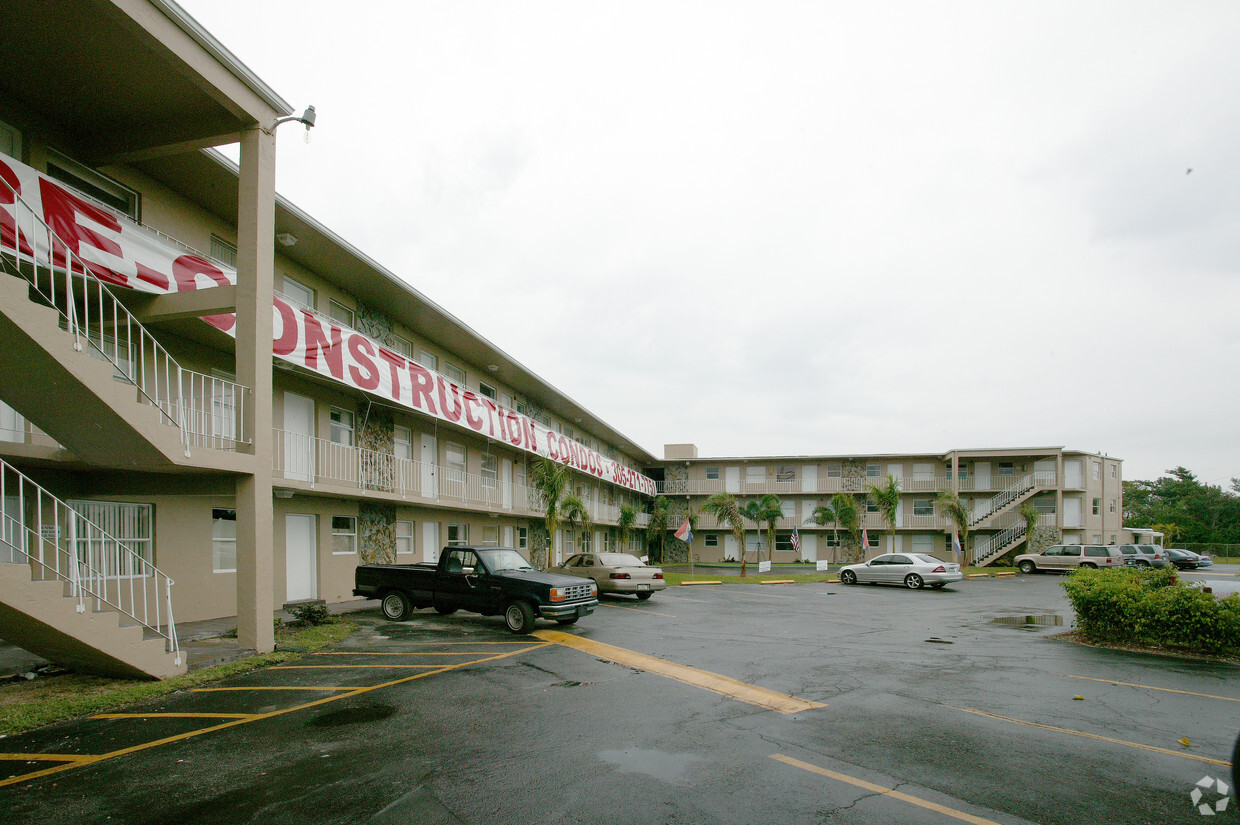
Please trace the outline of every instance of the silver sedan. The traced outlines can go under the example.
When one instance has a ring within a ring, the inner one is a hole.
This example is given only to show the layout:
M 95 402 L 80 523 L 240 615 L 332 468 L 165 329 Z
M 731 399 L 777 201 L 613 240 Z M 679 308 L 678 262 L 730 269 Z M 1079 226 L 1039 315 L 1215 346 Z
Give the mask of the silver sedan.
M 588 578 L 594 580 L 600 593 L 620 593 L 633 594 L 642 600 L 649 599 L 654 592 L 665 589 L 666 583 L 660 568 L 647 565 L 636 557 L 626 553 L 603 552 L 599 553 L 582 553 L 571 556 L 560 566 L 551 568 L 548 572 Z
M 866 562 L 841 567 L 838 574 L 841 582 L 849 586 L 858 582 L 900 584 L 910 589 L 920 589 L 927 585 L 933 588 L 941 588 L 949 583 L 961 581 L 964 577 L 959 564 L 944 562 L 930 555 L 907 553 L 892 553 L 878 556 Z

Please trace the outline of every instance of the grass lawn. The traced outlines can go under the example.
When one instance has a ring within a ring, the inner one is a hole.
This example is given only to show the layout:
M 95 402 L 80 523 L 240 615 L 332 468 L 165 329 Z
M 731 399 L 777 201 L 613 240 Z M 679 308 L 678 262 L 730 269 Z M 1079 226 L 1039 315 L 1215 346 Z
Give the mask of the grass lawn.
M 115 710 L 136 702 L 161 696 L 274 664 L 295 660 L 306 653 L 340 641 L 356 630 L 357 625 L 341 617 L 333 617 L 323 624 L 309 627 L 282 625 L 276 629 L 277 651 L 219 665 L 161 681 L 144 681 L 117 679 L 72 673 L 0 685 L 0 736 L 5 736 L 67 719 Z

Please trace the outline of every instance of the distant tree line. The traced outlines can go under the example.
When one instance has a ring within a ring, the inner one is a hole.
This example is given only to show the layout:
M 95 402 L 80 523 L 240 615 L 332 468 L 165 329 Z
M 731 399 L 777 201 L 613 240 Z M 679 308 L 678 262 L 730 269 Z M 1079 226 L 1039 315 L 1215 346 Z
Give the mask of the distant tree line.
M 1154 481 L 1123 481 L 1124 526 L 1150 528 L 1164 532 L 1167 545 L 1196 543 L 1213 544 L 1240 544 L 1240 478 L 1231 478 L 1230 489 L 1202 483 L 1189 469 L 1179 466 Z

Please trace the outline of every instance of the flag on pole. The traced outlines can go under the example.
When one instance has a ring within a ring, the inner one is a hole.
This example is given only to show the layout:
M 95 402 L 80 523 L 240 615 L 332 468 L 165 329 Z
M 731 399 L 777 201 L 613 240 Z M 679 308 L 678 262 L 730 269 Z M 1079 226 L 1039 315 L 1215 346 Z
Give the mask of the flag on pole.
M 862 548 L 864 552 L 869 549 L 868 533 L 867 529 L 863 526 L 862 537 Z
M 801 545 L 799 534 L 797 527 L 794 524 L 794 528 L 791 539 L 791 543 L 793 550 L 799 553 Z
M 956 554 L 962 554 L 962 549 L 960 541 L 958 534 L 953 534 L 953 548 Z
M 689 520 L 686 518 L 685 522 L 682 525 L 674 534 L 674 537 L 688 544 L 692 544 L 693 535 L 691 529 Z

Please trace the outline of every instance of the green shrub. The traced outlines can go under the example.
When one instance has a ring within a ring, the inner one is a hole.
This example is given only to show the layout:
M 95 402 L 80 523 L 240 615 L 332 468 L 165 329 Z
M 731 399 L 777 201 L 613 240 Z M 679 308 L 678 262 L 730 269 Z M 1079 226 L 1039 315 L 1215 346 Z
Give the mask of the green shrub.
M 297 623 L 305 627 L 316 626 L 325 623 L 331 614 L 325 604 L 320 602 L 307 602 L 287 607 L 287 611 L 295 617 Z
M 1062 584 L 1077 616 L 1077 627 L 1084 637 L 1094 642 L 1173 646 L 1210 654 L 1217 654 L 1240 648 L 1240 595 L 1222 599 L 1180 582 L 1173 567 L 1159 570 L 1080 570 L 1069 576 Z

